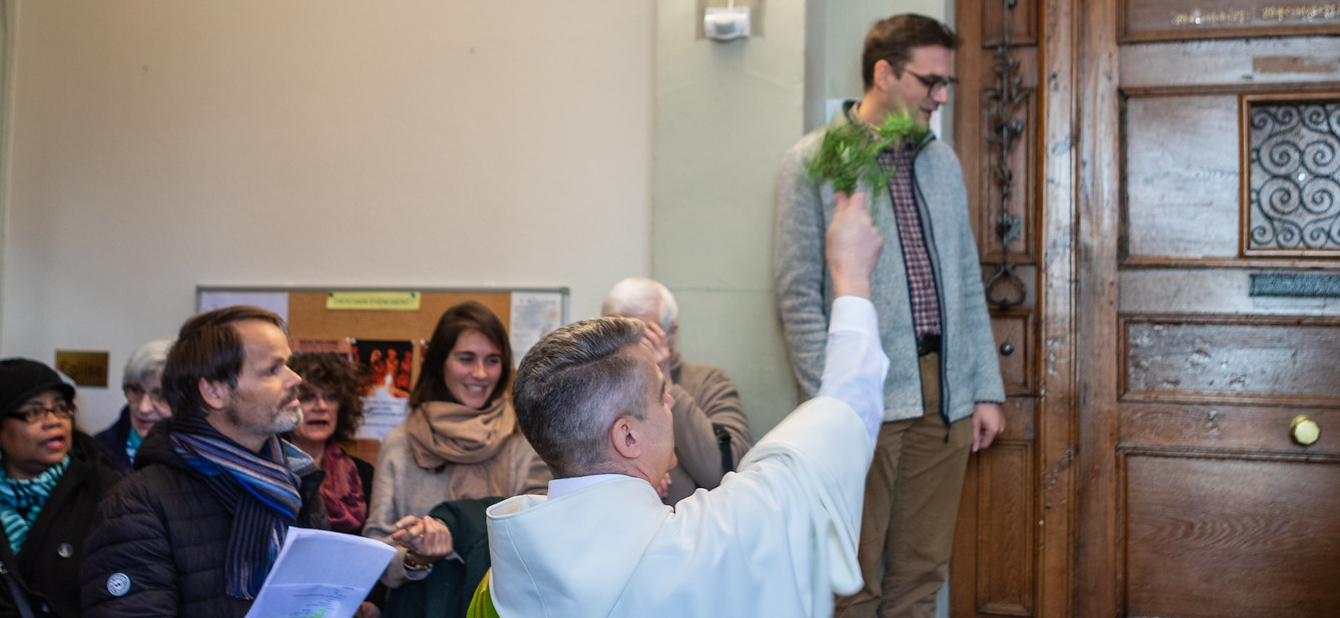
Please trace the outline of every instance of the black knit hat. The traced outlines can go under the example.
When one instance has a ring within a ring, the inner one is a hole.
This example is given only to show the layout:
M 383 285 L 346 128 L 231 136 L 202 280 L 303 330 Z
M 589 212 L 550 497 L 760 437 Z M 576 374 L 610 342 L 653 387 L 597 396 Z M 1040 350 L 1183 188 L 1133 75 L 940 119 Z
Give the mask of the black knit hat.
M 15 410 L 30 398 L 48 390 L 57 390 L 69 401 L 74 401 L 75 389 L 63 381 L 58 373 L 43 363 L 24 358 L 11 358 L 0 361 L 0 415 L 5 415 Z

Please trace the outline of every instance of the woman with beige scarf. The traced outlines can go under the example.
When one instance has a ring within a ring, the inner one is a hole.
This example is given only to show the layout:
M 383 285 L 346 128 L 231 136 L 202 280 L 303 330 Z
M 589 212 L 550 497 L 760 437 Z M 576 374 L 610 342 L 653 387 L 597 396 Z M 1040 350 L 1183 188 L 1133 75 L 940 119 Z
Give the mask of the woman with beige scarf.
M 443 501 L 545 492 L 550 473 L 521 433 L 507 391 L 511 377 L 512 359 L 508 336 L 500 320 L 484 305 L 471 301 L 449 308 L 439 320 L 423 358 L 419 377 L 410 397 L 411 411 L 405 420 L 382 439 L 364 535 L 396 545 L 400 551 L 381 578 L 393 590 L 408 582 L 424 579 L 436 561 L 455 559 L 450 532 L 441 521 L 426 515 Z

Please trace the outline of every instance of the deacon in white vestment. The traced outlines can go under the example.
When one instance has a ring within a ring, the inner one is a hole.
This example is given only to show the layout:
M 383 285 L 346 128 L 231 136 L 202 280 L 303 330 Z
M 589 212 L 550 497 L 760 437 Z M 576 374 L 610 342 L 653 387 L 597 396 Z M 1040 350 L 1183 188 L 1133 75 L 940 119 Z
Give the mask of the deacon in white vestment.
M 883 413 L 883 384 L 888 363 L 879 341 L 876 313 L 869 299 L 869 275 L 882 245 L 860 195 L 839 201 L 827 238 L 829 268 L 840 296 L 833 303 L 820 396 L 801 405 L 757 443 L 715 490 L 700 489 L 673 508 L 662 504 L 655 487 L 675 464 L 667 383 L 642 340 L 641 321 L 616 318 L 583 321 L 551 333 L 525 356 L 514 384 L 514 401 L 523 432 L 554 473 L 548 496 L 517 496 L 488 509 L 488 528 L 493 569 L 488 589 L 498 616 L 621 616 L 831 617 L 834 593 L 853 593 L 862 583 L 856 556 L 865 477 Z

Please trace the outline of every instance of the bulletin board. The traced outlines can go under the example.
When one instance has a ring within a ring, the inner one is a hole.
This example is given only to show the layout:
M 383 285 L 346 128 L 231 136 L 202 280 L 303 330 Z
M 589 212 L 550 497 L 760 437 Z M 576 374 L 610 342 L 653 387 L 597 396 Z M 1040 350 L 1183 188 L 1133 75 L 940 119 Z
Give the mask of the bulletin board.
M 294 341 L 351 339 L 364 340 L 407 341 L 413 345 L 411 384 L 416 383 L 420 370 L 422 345 L 429 339 L 443 311 L 468 300 L 477 301 L 490 309 L 507 328 L 513 348 L 514 364 L 550 328 L 568 323 L 569 288 L 385 288 L 197 286 L 196 309 L 202 311 L 234 304 L 253 304 L 276 312 L 287 321 L 290 338 Z M 370 308 L 338 308 L 338 299 L 370 297 L 386 294 L 402 300 L 413 293 L 414 308 L 388 303 Z M 356 444 L 347 445 L 356 456 L 375 462 L 379 440 L 358 440 Z

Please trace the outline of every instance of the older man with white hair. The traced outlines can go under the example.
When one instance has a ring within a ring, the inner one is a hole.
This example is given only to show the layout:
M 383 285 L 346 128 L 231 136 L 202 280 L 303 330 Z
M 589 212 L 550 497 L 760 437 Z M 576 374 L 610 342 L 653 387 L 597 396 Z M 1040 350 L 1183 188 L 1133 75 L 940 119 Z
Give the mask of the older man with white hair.
M 723 475 L 734 470 L 752 443 L 749 423 L 736 387 L 724 371 L 716 367 L 683 361 L 676 347 L 678 308 L 674 297 L 664 285 L 652 279 L 636 277 L 622 280 L 610 290 L 602 304 L 602 315 L 606 317 L 622 317 L 639 319 L 645 324 L 644 339 L 660 369 L 670 382 L 669 393 L 675 402 L 673 408 L 676 465 L 669 473 L 670 484 L 663 497 L 665 504 L 672 506 L 699 488 L 712 489 L 718 486 Z

